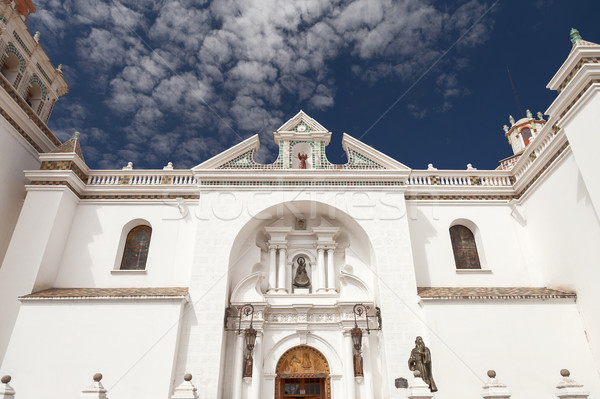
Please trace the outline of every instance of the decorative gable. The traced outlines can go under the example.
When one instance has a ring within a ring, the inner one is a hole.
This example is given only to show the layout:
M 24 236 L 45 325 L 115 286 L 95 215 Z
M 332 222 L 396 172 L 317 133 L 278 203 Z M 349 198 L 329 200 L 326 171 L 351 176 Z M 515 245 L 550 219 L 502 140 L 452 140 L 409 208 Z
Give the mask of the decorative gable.
M 301 111 L 274 132 L 274 139 L 280 149 L 276 161 L 272 164 L 265 165 L 257 163 L 253 158 L 259 147 L 258 135 L 254 136 L 195 167 L 193 170 L 220 169 L 237 170 L 251 169 L 256 170 L 264 169 L 333 170 L 349 169 L 356 170 L 410 170 L 408 167 L 344 133 L 342 144 L 347 153 L 348 160 L 347 164 L 332 164 L 326 157 L 325 147 L 330 143 L 331 132 L 305 113 Z

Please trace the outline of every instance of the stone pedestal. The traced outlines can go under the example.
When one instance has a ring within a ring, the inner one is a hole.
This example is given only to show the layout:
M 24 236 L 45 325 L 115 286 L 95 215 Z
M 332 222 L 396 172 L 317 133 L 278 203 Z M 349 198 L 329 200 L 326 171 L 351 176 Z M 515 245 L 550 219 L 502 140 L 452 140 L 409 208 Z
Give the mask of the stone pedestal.
M 102 374 L 96 373 L 93 377 L 93 381 L 91 385 L 83 389 L 80 398 L 83 399 L 107 399 L 106 393 L 107 391 L 100 382 L 102 378 Z
M 414 378 L 411 384 L 408 389 L 408 399 L 430 399 L 434 397 L 434 394 L 430 390 L 428 385 L 421 377 L 419 371 L 414 371 Z
M 570 372 L 566 369 L 562 369 L 561 374 L 562 378 L 556 387 L 557 389 L 555 394 L 558 398 L 565 399 L 587 399 L 589 395 L 589 392 L 585 391 L 582 384 L 577 383 L 574 379 L 570 377 Z
M 496 372 L 493 370 L 489 370 L 487 374 L 489 379 L 483 387 L 482 397 L 485 399 L 509 399 L 511 396 L 511 394 L 507 387 L 499 381 L 496 377 Z
M 184 377 L 184 381 L 177 387 L 175 389 L 171 399 L 198 399 L 197 388 L 191 383 L 192 375 L 187 373 Z
M 2 377 L 1 381 L 0 390 L 0 399 L 14 399 L 15 397 L 15 390 L 8 384 L 11 380 L 10 376 L 7 375 Z

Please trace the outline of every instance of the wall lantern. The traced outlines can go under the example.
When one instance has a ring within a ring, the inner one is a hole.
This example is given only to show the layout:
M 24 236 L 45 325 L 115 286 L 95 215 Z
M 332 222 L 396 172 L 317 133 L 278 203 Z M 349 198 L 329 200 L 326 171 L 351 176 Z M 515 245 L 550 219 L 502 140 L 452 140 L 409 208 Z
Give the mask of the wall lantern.
M 244 359 L 243 374 L 243 378 L 252 377 L 253 361 L 252 352 L 254 348 L 257 334 L 257 330 L 253 328 L 253 324 L 254 308 L 252 304 L 244 304 L 239 310 L 239 318 L 238 329 L 237 331 L 238 335 L 242 333 L 241 325 L 242 319 L 245 315 L 246 320 L 250 316 L 250 324 L 248 328 L 244 329 L 245 341 L 247 353 Z
M 357 317 L 362 318 L 364 316 L 366 323 L 366 330 L 369 335 L 371 330 L 381 330 L 382 321 L 381 320 L 381 310 L 376 306 L 376 315 L 372 316 L 367 315 L 369 308 L 363 304 L 354 304 L 353 310 L 355 325 L 350 331 L 354 349 L 353 364 L 354 362 L 354 373 L 355 377 L 364 377 L 363 366 L 363 361 L 361 352 L 362 348 L 362 337 L 363 333 L 362 329 L 358 327 Z M 377 317 L 377 328 L 370 328 L 368 319 L 373 317 Z

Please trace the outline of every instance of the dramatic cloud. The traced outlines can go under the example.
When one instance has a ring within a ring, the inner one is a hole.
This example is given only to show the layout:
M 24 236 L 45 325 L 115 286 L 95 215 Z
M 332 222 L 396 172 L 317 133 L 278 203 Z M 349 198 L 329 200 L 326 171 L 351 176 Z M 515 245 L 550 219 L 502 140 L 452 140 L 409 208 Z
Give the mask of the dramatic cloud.
M 272 148 L 271 132 L 301 108 L 307 110 L 326 110 L 335 106 L 339 83 L 336 74 L 336 65 L 343 56 L 347 69 L 363 82 L 377 83 L 383 79 L 410 83 L 416 79 L 485 12 L 486 4 L 476 0 L 465 2 L 453 9 L 415 0 L 307 0 L 303 1 L 265 0 L 254 2 L 244 0 L 200 1 L 52 1 L 38 1 L 38 12 L 31 16 L 30 24 L 49 35 L 43 41 L 50 51 L 70 45 L 77 57 L 64 62 L 67 81 L 73 79 L 71 99 L 59 102 L 55 124 L 62 135 L 72 127 L 84 131 L 86 148 L 101 145 L 107 152 L 90 151 L 90 162 L 97 166 L 118 168 L 130 161 L 156 167 L 147 163 L 173 161 L 176 167 L 190 167 L 254 133 L 260 133 L 263 145 Z M 452 99 L 465 94 L 455 73 L 461 64 L 448 62 L 436 81 L 445 110 Z M 460 41 L 460 48 L 468 48 L 485 40 L 491 23 L 478 25 Z M 417 117 L 423 117 L 429 111 L 412 104 L 410 111 Z M 111 143 L 97 125 L 110 126 Z

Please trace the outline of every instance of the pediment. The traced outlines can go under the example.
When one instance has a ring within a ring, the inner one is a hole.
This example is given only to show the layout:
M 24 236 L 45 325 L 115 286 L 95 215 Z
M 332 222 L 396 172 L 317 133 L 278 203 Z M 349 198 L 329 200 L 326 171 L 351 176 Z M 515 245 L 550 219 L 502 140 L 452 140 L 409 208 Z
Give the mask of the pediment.
M 278 132 L 307 132 L 305 133 L 313 132 L 317 132 L 328 133 L 329 131 L 318 122 L 314 119 L 309 116 L 304 112 L 301 109 L 295 116 L 291 118 L 275 131 Z
M 192 168 L 192 171 L 211 169 L 254 169 L 258 164 L 254 161 L 254 157 L 260 146 L 258 135 L 254 135 L 240 143 Z
M 410 168 L 398 161 L 388 156 L 353 137 L 345 133 L 344 132 L 342 139 L 342 145 L 348 156 L 348 163 L 344 166 L 348 169 L 376 169 L 399 170 L 409 171 Z

